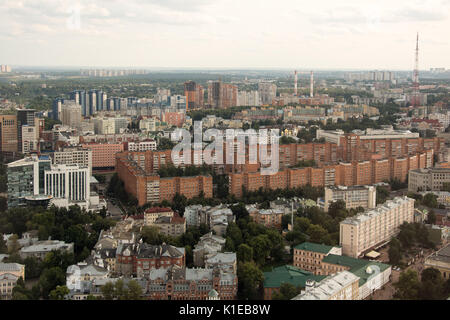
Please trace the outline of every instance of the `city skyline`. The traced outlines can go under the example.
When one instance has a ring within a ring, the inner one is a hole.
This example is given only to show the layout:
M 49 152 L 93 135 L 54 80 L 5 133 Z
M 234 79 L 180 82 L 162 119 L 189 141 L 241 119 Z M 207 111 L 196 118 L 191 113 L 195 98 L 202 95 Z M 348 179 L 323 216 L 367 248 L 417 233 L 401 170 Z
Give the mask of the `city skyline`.
M 286 0 L 275 3 L 248 1 L 243 3 L 233 0 L 195 0 L 188 3 L 178 0 L 162 1 L 158 0 L 144 1 L 137 0 L 124 2 L 99 0 L 89 3 L 85 1 L 47 0 L 37 4 L 27 0 L 19 1 L 0 1 L 0 7 L 5 17 L 0 23 L 0 39 L 3 43 L 0 60 L 10 65 L 31 66 L 65 66 L 82 67 L 116 66 L 162 68 L 251 68 L 283 69 L 295 67 L 309 69 L 335 69 L 337 65 L 342 69 L 378 69 L 411 70 L 414 65 L 415 32 L 420 32 L 420 60 L 419 69 L 424 70 L 434 67 L 450 68 L 450 44 L 446 39 L 445 31 L 450 27 L 449 9 L 450 1 L 446 0 L 379 2 L 375 4 L 360 1 L 348 0 L 337 3 L 323 0 L 312 3 Z

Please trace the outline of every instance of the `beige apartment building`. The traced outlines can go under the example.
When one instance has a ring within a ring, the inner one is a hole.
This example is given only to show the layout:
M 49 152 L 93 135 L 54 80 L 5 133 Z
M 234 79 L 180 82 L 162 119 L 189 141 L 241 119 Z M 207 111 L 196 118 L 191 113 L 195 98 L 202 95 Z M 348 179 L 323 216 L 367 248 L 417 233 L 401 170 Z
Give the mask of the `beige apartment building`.
M 444 183 L 450 183 L 450 168 L 429 168 L 427 169 L 418 169 L 409 171 L 408 184 L 408 191 L 414 192 L 423 191 L 441 191 Z
M 154 208 L 149 208 L 145 211 L 144 216 L 144 225 L 146 226 L 150 226 L 154 225 L 157 219 L 161 217 L 168 217 L 170 218 L 174 216 L 174 212 L 171 208 L 153 207 Z
M 339 200 L 343 200 L 346 204 L 346 209 L 361 207 L 365 209 L 370 209 L 376 207 L 376 188 L 373 186 L 330 186 L 325 188 L 325 193 L 324 198 L 319 198 L 317 202 L 319 206 L 323 208 L 325 212 L 328 212 L 329 205 Z
M 406 197 L 396 197 L 395 199 L 387 201 L 385 204 L 377 206 L 376 208 L 346 219 L 340 223 L 340 244 L 342 247 L 342 254 L 357 258 L 365 252 L 382 244 L 389 241 L 394 236 L 398 233 L 399 226 L 405 222 L 412 223 L 414 218 L 414 199 Z
M 59 164 L 72 165 L 77 164 L 81 166 L 85 166 L 89 168 L 90 175 L 92 172 L 92 150 L 86 148 L 78 147 L 68 147 L 58 151 L 53 152 L 53 164 Z

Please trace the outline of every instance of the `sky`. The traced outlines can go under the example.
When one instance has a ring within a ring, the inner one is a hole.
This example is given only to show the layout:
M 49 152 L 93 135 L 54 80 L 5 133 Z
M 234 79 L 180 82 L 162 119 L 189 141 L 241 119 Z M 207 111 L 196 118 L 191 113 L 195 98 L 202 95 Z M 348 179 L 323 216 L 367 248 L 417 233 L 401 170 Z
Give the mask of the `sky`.
M 271 68 L 314 69 L 368 69 L 409 70 L 413 68 L 416 33 L 419 32 L 420 58 L 420 69 L 425 70 L 435 66 L 450 69 L 450 0 L 316 0 L 312 1 L 298 0 L 125 0 L 0 0 L 0 64 L 28 66 L 132 67 L 175 68 L 179 67 L 196 68 Z

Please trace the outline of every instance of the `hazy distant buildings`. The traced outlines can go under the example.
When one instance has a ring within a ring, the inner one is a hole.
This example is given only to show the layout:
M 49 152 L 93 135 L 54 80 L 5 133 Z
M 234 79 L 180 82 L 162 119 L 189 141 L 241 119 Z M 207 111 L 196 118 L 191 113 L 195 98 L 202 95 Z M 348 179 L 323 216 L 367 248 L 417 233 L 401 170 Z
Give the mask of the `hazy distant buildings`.
M 261 104 L 261 100 L 258 91 L 242 91 L 238 92 L 238 97 L 237 106 L 260 106 Z
M 11 66 L 7 65 L 0 65 L 0 73 L 8 73 L 12 72 L 12 70 Z
M 71 128 L 81 129 L 82 114 L 81 106 L 78 104 L 73 100 L 65 100 L 61 107 L 61 112 L 59 120 L 61 120 L 62 124 L 68 126 Z
M 216 109 L 226 109 L 237 105 L 237 101 L 238 91 L 237 86 L 229 84 L 223 83 L 220 81 L 210 81 L 208 85 L 208 104 L 211 108 Z
M 263 105 L 271 105 L 273 101 L 276 97 L 277 87 L 275 84 L 271 83 L 264 82 L 260 82 L 259 84 L 258 82 L 258 90 L 259 96 Z

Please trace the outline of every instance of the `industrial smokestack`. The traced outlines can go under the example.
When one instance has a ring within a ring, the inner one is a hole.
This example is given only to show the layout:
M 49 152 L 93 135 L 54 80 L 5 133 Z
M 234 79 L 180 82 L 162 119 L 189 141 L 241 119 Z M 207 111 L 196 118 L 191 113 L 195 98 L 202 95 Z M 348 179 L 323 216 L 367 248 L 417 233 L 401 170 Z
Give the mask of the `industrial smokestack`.
M 298 77 L 297 72 L 295 69 L 295 73 L 294 88 L 294 96 L 297 96 L 298 80 Z
M 311 71 L 310 86 L 310 97 L 313 98 L 314 96 L 314 75 L 313 71 Z

